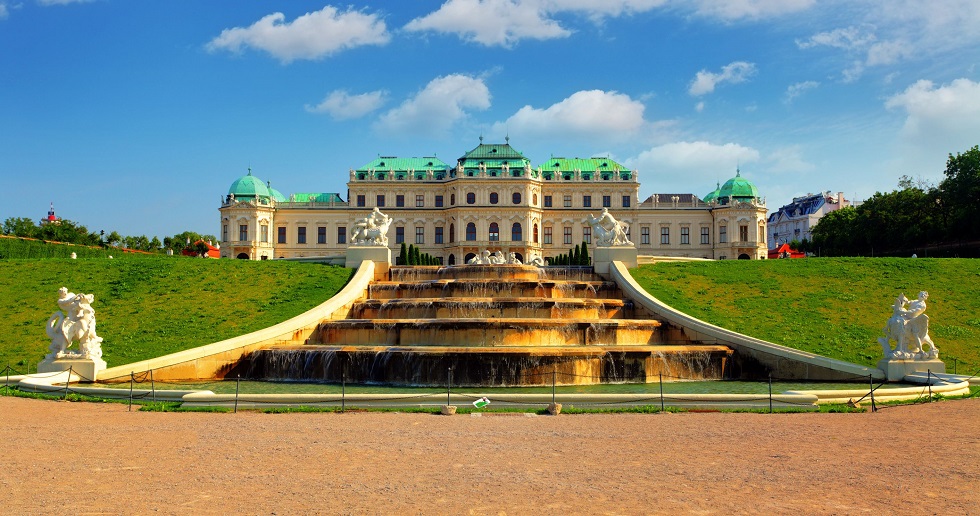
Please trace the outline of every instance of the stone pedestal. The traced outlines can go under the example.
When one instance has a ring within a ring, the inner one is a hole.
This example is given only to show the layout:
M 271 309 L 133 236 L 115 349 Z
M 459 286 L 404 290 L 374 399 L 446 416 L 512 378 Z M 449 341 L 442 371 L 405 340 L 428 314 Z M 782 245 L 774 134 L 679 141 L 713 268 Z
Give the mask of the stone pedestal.
M 99 372 L 106 369 L 107 365 L 105 361 L 101 359 L 71 358 L 58 358 L 56 359 L 46 359 L 39 363 L 37 367 L 37 373 L 51 373 L 71 370 L 74 373 L 80 376 L 83 382 L 93 382 L 97 380 L 97 376 Z
M 457 408 L 456 406 L 448 405 L 444 405 L 442 406 L 441 407 L 441 414 L 444 415 L 455 415 L 456 413 Z
M 357 268 L 363 260 L 370 260 L 375 262 L 375 275 L 378 277 L 383 277 L 387 275 L 392 262 L 391 257 L 391 251 L 388 247 L 380 246 L 358 246 L 352 245 L 348 247 L 346 254 L 346 267 L 351 268 Z
M 610 270 L 610 266 L 613 261 L 621 261 L 629 268 L 637 267 L 638 263 L 638 252 L 636 248 L 631 246 L 619 246 L 615 247 L 595 247 L 593 258 L 594 269 L 597 274 L 608 274 Z
M 941 374 L 946 372 L 945 365 L 940 359 L 924 360 L 909 360 L 883 359 L 878 362 L 877 367 L 884 372 L 888 381 L 900 381 L 907 375 L 913 373 L 924 373 L 929 372 Z

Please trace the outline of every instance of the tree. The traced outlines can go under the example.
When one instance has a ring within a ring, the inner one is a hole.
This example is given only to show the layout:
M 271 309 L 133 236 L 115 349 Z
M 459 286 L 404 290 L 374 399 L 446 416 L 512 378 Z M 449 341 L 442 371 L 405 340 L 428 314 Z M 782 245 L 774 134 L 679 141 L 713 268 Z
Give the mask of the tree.
M 7 235 L 30 238 L 36 238 L 38 232 L 38 228 L 30 218 L 22 217 L 19 218 L 11 217 L 4 221 L 2 228 L 3 235 Z
M 106 238 L 106 244 L 112 246 L 118 246 L 122 242 L 123 238 L 119 233 L 115 231 L 111 231 Z M 165 243 L 169 241 L 170 237 L 165 238 Z M 170 244 L 166 243 L 167 247 L 170 247 Z
M 577 245 L 570 251 L 570 261 L 569 265 L 580 265 L 580 250 Z
M 149 245 L 149 250 L 154 251 L 158 251 L 161 247 L 162 246 L 161 242 L 158 237 L 155 236 L 150 240 Z
M 581 265 L 587 266 L 591 265 L 591 260 L 589 256 L 587 243 L 583 241 L 581 245 L 581 252 L 580 259 Z
M 408 265 L 408 254 L 407 245 L 403 241 L 400 247 L 400 252 L 396 262 L 399 265 Z
M 202 240 L 192 245 L 195 252 L 199 257 L 206 258 L 208 257 L 209 248 L 207 244 Z
M 949 236 L 958 239 L 973 239 L 980 238 L 980 146 L 975 146 L 964 153 L 958 153 L 955 157 L 950 153 L 944 173 L 945 177 L 938 188 L 939 194 L 938 203 L 947 215 Z

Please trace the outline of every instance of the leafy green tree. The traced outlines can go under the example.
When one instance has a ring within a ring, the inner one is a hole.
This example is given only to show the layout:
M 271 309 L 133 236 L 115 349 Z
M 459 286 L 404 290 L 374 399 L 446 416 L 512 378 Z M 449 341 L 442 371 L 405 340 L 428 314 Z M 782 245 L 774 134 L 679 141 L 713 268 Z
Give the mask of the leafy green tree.
M 107 245 L 114 246 L 118 246 L 122 241 L 122 237 L 119 233 L 115 231 L 111 231 L 106 237 L 105 242 Z M 166 243 L 170 240 L 170 237 L 165 237 L 165 245 L 170 248 L 170 244 Z
M 16 217 L 10 217 L 4 221 L 2 228 L 2 234 L 7 235 L 30 238 L 36 238 L 39 230 L 32 219 L 24 217 L 14 218 Z
M 194 252 L 200 257 L 205 258 L 209 255 L 208 254 L 209 249 L 207 244 L 203 240 L 193 244 Z
M 957 239 L 975 239 L 980 238 L 980 146 L 975 146 L 963 153 L 950 154 L 947 163 L 944 173 L 945 177 L 939 187 L 939 203 L 942 207 L 948 220 L 949 235 Z
M 161 249 L 162 244 L 158 237 L 155 236 L 150 240 L 149 245 L 149 250 L 153 251 L 157 251 Z

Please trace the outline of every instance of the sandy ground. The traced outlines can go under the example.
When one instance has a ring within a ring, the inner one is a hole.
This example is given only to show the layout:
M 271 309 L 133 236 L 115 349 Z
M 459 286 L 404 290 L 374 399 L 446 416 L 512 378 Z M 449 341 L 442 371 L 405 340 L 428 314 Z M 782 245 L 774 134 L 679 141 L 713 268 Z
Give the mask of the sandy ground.
M 0 514 L 99 514 L 103 513 L 252 514 L 647 514 L 651 513 L 980 514 L 980 399 L 888 408 L 873 414 L 738 414 L 714 413 L 536 416 L 495 414 L 445 416 L 393 413 L 239 414 L 127 412 L 126 405 L 59 402 L 1 397 L 0 408 Z

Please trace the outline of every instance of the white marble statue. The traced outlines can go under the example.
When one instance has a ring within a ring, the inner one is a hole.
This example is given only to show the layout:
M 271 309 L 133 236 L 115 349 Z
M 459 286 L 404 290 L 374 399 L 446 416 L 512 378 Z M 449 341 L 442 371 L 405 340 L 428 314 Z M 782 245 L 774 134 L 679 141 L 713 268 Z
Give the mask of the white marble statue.
M 531 253 L 526 263 L 529 265 L 532 265 L 540 267 L 545 267 L 547 264 L 545 260 L 539 255 L 535 253 Z
M 350 238 L 351 245 L 378 246 L 388 246 L 387 232 L 392 220 L 390 217 L 380 212 L 379 208 L 375 207 L 371 214 L 363 218 L 357 220 L 353 223 Z
M 900 294 L 893 305 L 893 314 L 883 329 L 884 336 L 877 340 L 882 347 L 886 359 L 905 360 L 929 360 L 938 358 L 938 350 L 928 334 L 928 316 L 924 314 L 926 307 L 927 291 L 922 291 L 915 300 L 909 300 L 904 294 Z M 894 340 L 895 344 L 894 350 L 890 345 Z
M 596 247 L 629 246 L 634 245 L 627 236 L 629 226 L 625 222 L 617 221 L 609 212 L 607 208 L 603 208 L 599 218 L 595 218 L 590 214 L 588 218 L 588 223 L 592 226 L 593 234 L 596 240 Z
M 46 325 L 46 333 L 52 339 L 49 349 L 50 353 L 44 358 L 51 360 L 58 358 L 75 358 L 100 359 L 102 355 L 101 344 L 103 339 L 96 334 L 96 323 L 94 310 L 91 305 L 94 300 L 94 294 L 74 294 L 69 292 L 67 288 L 63 287 L 59 289 L 59 297 L 57 302 L 61 310 L 54 313 L 49 319 Z M 79 347 L 78 351 L 68 349 L 76 340 Z
M 469 265 L 487 265 L 491 264 L 491 254 L 489 250 L 484 250 L 466 262 Z
M 507 262 L 505 263 L 512 265 L 520 265 L 522 264 L 521 260 L 517 258 L 517 256 L 515 252 L 510 252 L 509 254 L 508 252 Z

